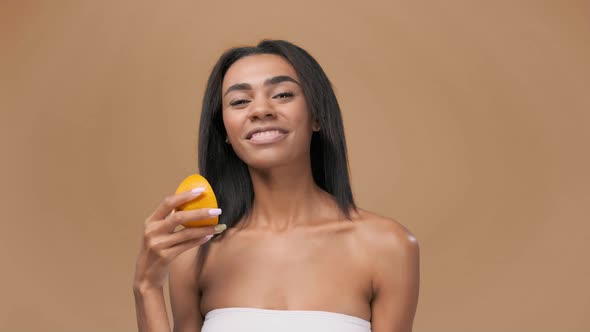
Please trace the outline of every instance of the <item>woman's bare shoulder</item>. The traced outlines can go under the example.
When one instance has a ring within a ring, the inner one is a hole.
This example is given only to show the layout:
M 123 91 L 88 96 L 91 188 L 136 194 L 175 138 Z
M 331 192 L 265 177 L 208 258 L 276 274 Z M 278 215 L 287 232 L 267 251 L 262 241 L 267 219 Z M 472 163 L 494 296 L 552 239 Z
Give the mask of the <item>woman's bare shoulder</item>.
M 376 213 L 359 208 L 357 213 L 353 219 L 358 225 L 358 232 L 360 237 L 366 245 L 378 251 L 399 252 L 399 250 L 411 250 L 412 247 L 418 247 L 418 242 L 415 236 L 407 227 L 397 220 L 393 218 L 383 216 Z
M 363 218 L 360 224 L 363 228 L 364 238 L 364 245 L 370 253 L 372 298 L 371 299 L 371 322 L 375 330 L 402 331 L 410 331 L 416 309 L 419 290 L 419 247 L 415 236 L 401 223 L 394 219 L 385 217 L 366 211 L 362 211 Z

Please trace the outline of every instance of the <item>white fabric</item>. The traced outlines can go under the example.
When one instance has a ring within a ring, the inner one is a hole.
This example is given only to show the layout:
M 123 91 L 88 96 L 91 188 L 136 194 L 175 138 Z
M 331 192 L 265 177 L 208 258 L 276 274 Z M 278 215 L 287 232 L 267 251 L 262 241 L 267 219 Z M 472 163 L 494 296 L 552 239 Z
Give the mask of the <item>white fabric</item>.
M 294 310 L 283 310 L 248 308 L 222 308 L 212 310 L 206 314 L 204 323 L 201 332 L 297 332 L 371 332 L 371 323 L 361 318 L 344 314 L 322 311 Z

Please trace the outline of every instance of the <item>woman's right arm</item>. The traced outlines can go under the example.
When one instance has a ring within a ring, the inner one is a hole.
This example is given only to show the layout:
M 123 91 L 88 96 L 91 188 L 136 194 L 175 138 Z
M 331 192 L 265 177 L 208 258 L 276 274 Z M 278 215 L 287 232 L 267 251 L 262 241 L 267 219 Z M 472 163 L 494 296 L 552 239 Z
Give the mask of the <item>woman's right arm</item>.
M 168 280 L 170 301 L 173 317 L 173 332 L 200 332 L 203 324 L 203 319 L 201 315 L 200 302 L 200 292 L 197 284 L 198 276 L 198 256 L 199 246 L 188 250 L 180 255 L 170 266 L 170 271 Z
M 136 314 L 138 327 L 138 331 L 170 331 L 163 292 L 163 289 L 140 289 L 134 286 L 134 293 L 136 310 Z
M 194 199 L 201 194 L 187 191 L 166 198 L 145 222 L 142 245 L 137 259 L 133 287 L 135 299 L 138 328 L 139 332 L 156 331 L 171 331 L 166 309 L 163 292 L 163 286 L 170 267 L 174 270 L 175 287 L 191 287 L 189 276 L 175 277 L 183 270 L 190 271 L 184 263 L 192 264 L 189 257 L 195 254 L 198 247 L 209 240 L 214 235 L 224 230 L 216 230 L 214 226 L 208 226 L 193 228 L 186 228 L 175 232 L 176 227 L 187 221 L 211 218 L 212 213 L 220 213 L 220 209 L 201 209 L 171 213 L 177 206 Z M 197 315 L 200 320 L 200 312 L 192 312 Z M 177 258 L 181 259 L 177 262 L 171 263 Z M 183 284 L 185 280 L 190 283 Z M 199 331 L 197 326 L 194 331 Z

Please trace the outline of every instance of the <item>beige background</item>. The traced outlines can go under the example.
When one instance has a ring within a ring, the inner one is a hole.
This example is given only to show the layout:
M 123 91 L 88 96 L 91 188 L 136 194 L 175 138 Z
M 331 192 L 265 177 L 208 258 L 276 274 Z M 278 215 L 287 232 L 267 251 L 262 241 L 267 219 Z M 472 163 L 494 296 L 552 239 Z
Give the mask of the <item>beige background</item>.
M 254 44 L 264 37 L 286 39 L 301 45 L 319 60 L 333 82 L 342 107 L 349 149 L 354 193 L 361 207 L 398 219 L 416 234 L 421 246 L 421 291 L 414 331 L 590 331 L 590 268 L 589 264 L 590 166 L 590 3 L 586 1 L 367 1 L 359 2 L 329 1 L 250 2 L 238 1 L 11 1 L 3 1 L 0 10 L 0 73 L 2 217 L 1 246 L 0 331 L 128 331 L 136 329 L 131 283 L 143 220 L 185 175 L 196 172 L 197 129 L 202 95 L 208 73 L 223 50 L 232 46 Z

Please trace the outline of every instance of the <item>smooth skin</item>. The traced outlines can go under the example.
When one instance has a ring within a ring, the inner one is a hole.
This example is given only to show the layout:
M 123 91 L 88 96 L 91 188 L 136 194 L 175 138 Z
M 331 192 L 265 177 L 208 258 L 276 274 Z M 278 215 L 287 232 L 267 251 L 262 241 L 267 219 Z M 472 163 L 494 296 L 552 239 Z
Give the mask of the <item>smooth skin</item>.
M 135 298 L 138 327 L 139 331 L 169 331 L 170 329 L 164 301 L 163 288 L 170 263 L 180 254 L 205 243 L 214 235 L 221 232 L 226 228 L 213 226 L 194 228 L 185 228 L 178 231 L 174 230 L 183 223 L 190 220 L 205 219 L 210 218 L 210 209 L 202 209 L 187 211 L 174 212 L 175 207 L 196 198 L 202 193 L 195 193 L 188 191 L 166 197 L 144 223 L 144 231 L 142 244 L 137 259 L 133 286 Z M 211 212 L 219 212 L 217 208 Z
M 313 131 L 321 130 L 309 112 L 295 71 L 289 63 L 280 56 L 263 54 L 242 58 L 230 67 L 223 81 L 223 119 L 229 142 L 238 156 L 248 165 L 255 193 L 252 213 L 238 222 L 235 226 L 203 245 L 202 237 L 212 231 L 204 228 L 185 249 L 166 264 L 156 265 L 150 275 L 165 275 L 169 270 L 169 286 L 175 331 L 200 331 L 206 313 L 217 308 L 240 307 L 286 310 L 316 310 L 347 314 L 371 321 L 373 332 L 411 332 L 416 309 L 419 290 L 419 247 L 416 238 L 399 222 L 359 208 L 358 213 L 352 212 L 353 223 L 344 218 L 331 195 L 315 185 L 312 175 L 309 147 Z M 136 300 L 141 331 L 166 331 L 168 323 L 161 288 L 162 280 L 155 277 L 156 283 L 148 282 L 142 287 L 136 287 Z M 265 145 L 252 144 L 245 136 L 251 129 L 276 125 L 287 131 L 286 137 L 276 143 Z M 148 280 L 146 270 L 139 270 L 137 280 Z M 170 201 L 160 216 L 176 203 Z M 286 76 L 293 80 L 272 79 Z

